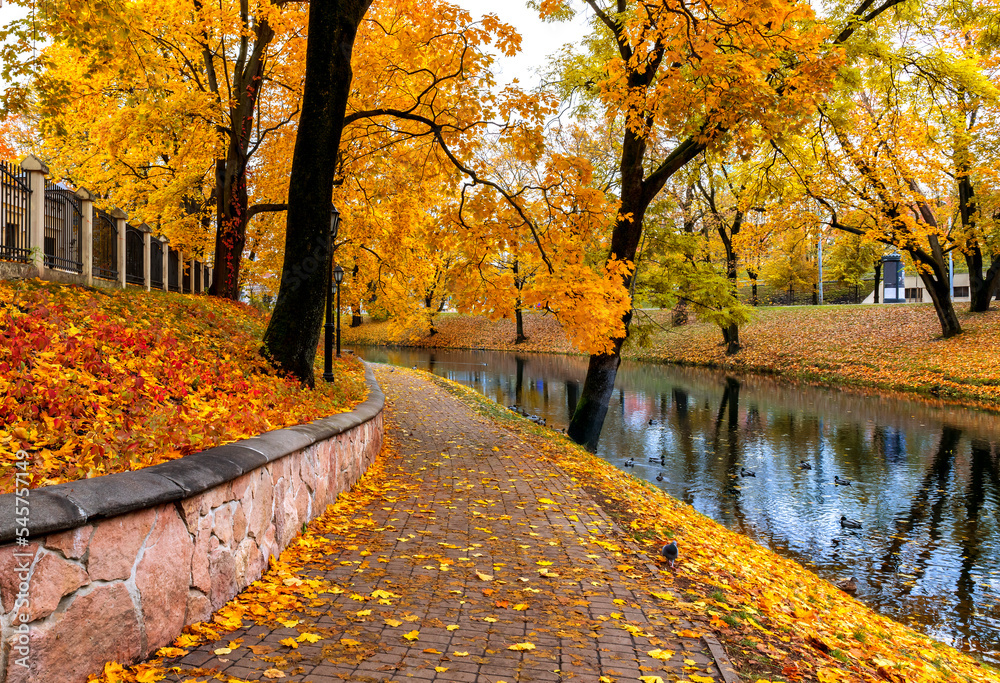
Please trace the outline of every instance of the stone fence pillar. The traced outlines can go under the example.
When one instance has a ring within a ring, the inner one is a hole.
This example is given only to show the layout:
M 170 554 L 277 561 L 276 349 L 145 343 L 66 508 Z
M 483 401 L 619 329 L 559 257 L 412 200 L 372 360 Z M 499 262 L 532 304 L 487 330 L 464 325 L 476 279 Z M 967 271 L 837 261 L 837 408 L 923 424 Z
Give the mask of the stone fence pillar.
M 22 169 L 28 173 L 28 186 L 31 191 L 29 204 L 30 230 L 29 242 L 31 250 L 31 262 L 37 269 L 37 276 L 41 278 L 44 273 L 44 239 L 45 217 L 45 188 L 46 176 L 49 172 L 47 165 L 35 156 L 29 154 L 21 163 Z
M 164 292 L 169 291 L 169 252 L 170 250 L 169 241 L 166 237 L 162 237 L 161 240 L 162 247 L 161 251 L 162 257 L 162 288 Z
M 81 218 L 81 249 L 82 275 L 88 287 L 93 285 L 93 232 L 94 196 L 84 188 L 79 188 L 74 194 L 80 200 Z
M 117 241 L 118 249 L 117 254 L 118 284 L 123 290 L 126 286 L 126 236 L 127 214 L 119 208 L 115 207 L 111 212 L 111 216 L 115 219 L 115 223 L 117 232 Z
M 144 222 L 135 227 L 143 233 L 143 261 L 144 283 L 144 288 L 147 292 L 151 290 L 151 228 Z

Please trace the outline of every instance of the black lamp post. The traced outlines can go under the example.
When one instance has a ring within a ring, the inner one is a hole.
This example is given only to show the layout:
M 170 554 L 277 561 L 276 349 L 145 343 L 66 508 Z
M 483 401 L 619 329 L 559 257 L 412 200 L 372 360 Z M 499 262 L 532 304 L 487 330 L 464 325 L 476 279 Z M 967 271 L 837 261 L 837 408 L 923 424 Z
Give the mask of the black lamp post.
M 332 272 L 333 277 L 329 278 L 329 285 L 326 298 L 326 312 L 324 329 L 325 333 L 324 346 L 324 372 L 323 379 L 328 382 L 332 382 L 334 378 L 332 370 L 333 332 L 334 325 L 332 318 L 333 280 L 337 273 Z M 339 212 L 333 204 L 331 204 L 331 217 L 327 248 L 329 260 L 327 268 L 332 268 L 333 263 L 334 243 L 339 225 Z M 338 288 L 338 322 L 339 320 L 339 286 Z M 338 335 L 338 357 L 339 355 L 339 333 Z
M 336 354 L 338 358 L 341 356 L 341 337 L 340 314 L 340 297 L 339 288 L 344 276 L 344 269 L 338 264 L 333 271 L 334 280 L 337 286 L 336 292 L 337 296 L 336 325 Z

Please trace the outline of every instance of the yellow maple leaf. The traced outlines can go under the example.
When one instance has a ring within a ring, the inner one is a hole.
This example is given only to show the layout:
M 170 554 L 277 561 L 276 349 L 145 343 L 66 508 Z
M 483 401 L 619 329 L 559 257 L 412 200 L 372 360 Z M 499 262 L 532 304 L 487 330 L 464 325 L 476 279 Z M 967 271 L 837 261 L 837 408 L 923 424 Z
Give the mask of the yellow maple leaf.
M 661 600 L 668 601 L 674 601 L 677 599 L 672 595 L 667 593 L 661 592 L 651 592 L 651 595 Z
M 525 611 L 527 610 L 529 606 L 525 603 L 519 603 L 514 605 L 512 609 L 516 611 Z
M 653 675 L 647 675 L 645 676 L 640 676 L 639 679 L 643 683 L 665 683 L 661 677 Z
M 608 676 L 601 676 L 599 679 L 599 683 L 615 683 L 614 679 Z
M 346 647 L 351 647 L 360 646 L 361 644 L 360 642 L 349 638 L 341 638 L 340 641 L 341 644 Z
M 414 630 L 402 636 L 409 641 L 416 641 L 419 637 L 419 630 Z
M 226 647 L 218 648 L 214 650 L 214 655 L 226 655 L 231 653 L 233 649 Z
M 442 673 L 448 670 L 448 667 L 436 666 L 435 671 L 439 673 Z
M 707 676 L 700 675 L 694 674 L 689 674 L 688 678 L 695 683 L 714 683 L 714 678 Z
M 538 499 L 540 503 L 547 504 L 556 504 L 556 501 L 553 500 L 548 498 L 542 498 Z
M 453 651 L 452 655 L 458 657 L 465 657 L 469 655 L 469 653 L 467 652 Z
M 302 633 L 297 639 L 298 642 L 302 642 L 315 643 L 323 637 L 319 635 L 311 633 Z
M 262 675 L 266 678 L 271 679 L 277 679 L 284 678 L 285 674 L 281 671 L 277 669 L 272 668 L 264 671 Z
M 507 650 L 520 651 L 527 651 L 534 650 L 536 646 L 532 643 L 528 642 L 521 643 L 517 643 L 508 647 Z
M 188 650 L 175 647 L 164 647 L 156 652 L 156 656 L 170 658 L 179 657 L 188 654 Z
M 458 629 L 461 627 L 458 625 L 449 625 L 445 628 L 449 631 L 453 631 Z
M 280 644 L 293 649 L 297 649 L 298 644 L 293 638 L 289 637 L 279 641 Z
M 661 648 L 656 648 L 658 649 L 651 650 L 646 653 L 653 658 L 666 661 L 670 659 L 673 655 L 674 651 L 659 649 Z
M 372 611 L 371 609 L 364 609 L 366 610 L 361 610 L 356 613 L 358 617 L 362 617 L 371 615 Z
M 155 683 L 165 678 L 167 673 L 155 668 L 146 668 L 144 667 L 136 671 L 135 679 L 137 683 Z
M 400 626 L 403 622 L 399 620 L 392 618 L 388 618 L 384 620 L 386 624 L 392 627 L 396 627 Z
M 491 575 L 478 571 L 477 570 L 476 575 L 481 581 L 492 581 L 494 577 Z

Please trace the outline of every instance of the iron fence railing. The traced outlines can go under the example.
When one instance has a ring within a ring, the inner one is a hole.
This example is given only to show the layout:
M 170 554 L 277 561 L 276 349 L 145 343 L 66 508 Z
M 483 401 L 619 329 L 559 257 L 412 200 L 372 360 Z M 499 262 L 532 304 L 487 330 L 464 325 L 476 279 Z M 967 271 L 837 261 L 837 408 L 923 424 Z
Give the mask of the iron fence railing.
M 179 256 L 177 251 L 171 248 L 168 255 L 168 290 L 174 292 L 180 292 L 180 285 L 178 277 L 178 268 Z
M 30 212 L 29 208 L 31 192 L 26 174 L 16 162 L 0 161 L 0 259 L 27 263 L 31 261 L 31 239 Z
M 202 291 L 202 279 L 204 268 L 204 264 L 195 260 L 194 265 L 194 290 L 198 292 Z
M 111 280 L 117 280 L 119 276 L 118 267 L 118 235 L 117 226 L 113 217 L 106 212 L 95 207 L 93 219 L 93 277 Z
M 79 200 L 71 190 L 53 183 L 47 183 L 45 191 L 44 236 L 44 265 L 50 268 L 62 270 L 79 274 L 83 272 L 82 253 L 83 215 Z
M 150 237 L 150 284 L 153 289 L 163 289 L 163 245 L 159 239 Z
M 125 262 L 126 266 L 125 279 L 128 284 L 144 285 L 145 281 L 144 264 L 144 237 L 142 231 L 130 225 L 126 225 L 125 241 L 126 247 Z
M 189 260 L 185 260 L 182 265 L 182 292 L 186 294 L 191 292 L 191 263 Z

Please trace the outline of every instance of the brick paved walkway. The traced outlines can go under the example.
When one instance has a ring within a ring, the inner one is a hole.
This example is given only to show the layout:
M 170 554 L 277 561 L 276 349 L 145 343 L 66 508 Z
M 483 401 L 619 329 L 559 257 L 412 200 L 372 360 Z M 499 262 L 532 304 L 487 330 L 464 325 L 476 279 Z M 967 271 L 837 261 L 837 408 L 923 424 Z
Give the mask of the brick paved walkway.
M 167 681 L 265 680 L 264 671 L 281 671 L 289 681 L 426 681 L 510 683 L 517 681 L 638 682 L 641 676 L 660 676 L 665 681 L 723 681 L 704 643 L 686 629 L 700 630 L 685 620 L 681 598 L 671 601 L 669 579 L 652 577 L 627 565 L 637 558 L 614 553 L 621 540 L 606 515 L 563 473 L 532 453 L 513 432 L 480 416 L 419 373 L 381 368 L 376 373 L 387 395 L 387 434 L 390 447 L 383 475 L 385 496 L 374 497 L 355 514 L 358 525 L 348 543 L 331 535 L 329 555 L 306 566 L 301 578 L 321 578 L 343 593 L 319 593 L 299 615 L 301 622 L 290 628 L 255 626 L 241 629 L 165 664 L 182 667 Z M 294 651 L 279 642 L 306 632 L 323 635 L 317 643 L 300 642 Z M 218 656 L 213 651 L 241 638 L 233 652 Z M 511 650 L 518 643 L 530 643 L 535 649 Z M 415 641 L 403 638 L 417 630 Z

